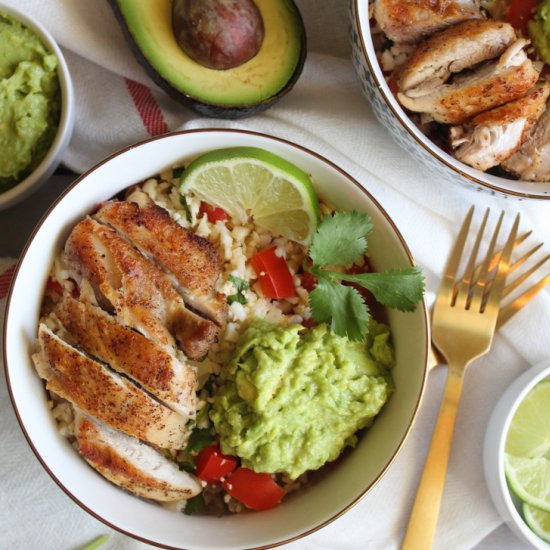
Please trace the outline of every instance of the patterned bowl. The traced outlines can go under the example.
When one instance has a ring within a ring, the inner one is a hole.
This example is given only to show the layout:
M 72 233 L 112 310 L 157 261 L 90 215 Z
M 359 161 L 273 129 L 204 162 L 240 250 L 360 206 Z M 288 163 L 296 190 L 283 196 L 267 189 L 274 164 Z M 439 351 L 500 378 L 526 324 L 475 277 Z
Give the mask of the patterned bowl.
M 550 200 L 550 182 L 536 183 L 498 177 L 475 169 L 459 161 L 444 151 L 424 135 L 414 124 L 399 104 L 387 84 L 376 57 L 370 29 L 369 6 L 374 0 L 349 0 L 350 36 L 352 51 L 352 60 L 364 94 L 369 101 L 378 120 L 389 130 L 395 141 L 416 159 L 428 168 L 440 179 L 456 183 L 476 191 L 481 191 L 505 198 Z

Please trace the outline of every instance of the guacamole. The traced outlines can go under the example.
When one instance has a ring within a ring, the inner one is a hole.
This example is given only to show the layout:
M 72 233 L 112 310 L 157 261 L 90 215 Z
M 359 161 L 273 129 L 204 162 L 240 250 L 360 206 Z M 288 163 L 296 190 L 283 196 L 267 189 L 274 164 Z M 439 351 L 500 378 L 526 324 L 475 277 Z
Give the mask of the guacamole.
M 550 0 L 542 0 L 538 6 L 536 14 L 532 20 L 528 24 L 529 35 L 536 50 L 539 56 L 545 63 L 550 64 Z
M 366 342 L 355 342 L 336 335 L 324 323 L 301 335 L 302 325 L 280 327 L 255 319 L 238 342 L 224 383 L 213 397 L 210 415 L 220 439 L 222 452 L 240 457 L 244 466 L 259 472 L 277 473 L 284 472 L 294 479 L 307 470 L 315 470 L 327 462 L 336 459 L 346 445 L 356 445 L 356 431 L 370 425 L 392 392 L 392 383 L 389 370 L 395 362 L 388 326 L 372 321 Z
M 0 13 L 0 193 L 16 184 L 29 174 L 45 156 L 55 136 L 59 121 L 60 111 L 60 95 L 59 84 L 56 70 L 57 60 L 56 56 L 49 52 L 36 34 L 8 15 Z

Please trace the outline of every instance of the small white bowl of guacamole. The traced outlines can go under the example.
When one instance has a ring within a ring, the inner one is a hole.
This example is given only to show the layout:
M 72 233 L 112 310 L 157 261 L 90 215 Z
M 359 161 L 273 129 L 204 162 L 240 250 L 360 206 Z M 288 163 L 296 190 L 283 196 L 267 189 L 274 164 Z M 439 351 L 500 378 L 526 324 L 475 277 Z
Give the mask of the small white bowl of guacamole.
M 51 35 L 40 23 L 9 5 L 0 2 L 0 211 L 22 200 L 48 179 L 58 166 L 63 152 L 71 137 L 74 120 L 74 103 L 72 82 L 67 65 L 60 49 Z

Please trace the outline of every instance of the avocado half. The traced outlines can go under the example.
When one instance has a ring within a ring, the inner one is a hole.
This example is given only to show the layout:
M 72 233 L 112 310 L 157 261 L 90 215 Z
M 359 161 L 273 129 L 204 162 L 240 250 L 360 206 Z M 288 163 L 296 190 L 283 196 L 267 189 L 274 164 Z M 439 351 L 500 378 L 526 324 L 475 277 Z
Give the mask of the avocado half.
M 199 64 L 189 57 L 177 43 L 172 30 L 172 0 L 108 0 L 137 59 L 155 83 L 174 99 L 204 116 L 230 119 L 243 118 L 265 110 L 284 95 L 290 91 L 302 72 L 307 50 L 305 28 L 299 11 L 293 0 L 254 0 L 264 20 L 265 35 L 260 50 L 252 59 L 237 67 L 225 70 L 210 69 Z

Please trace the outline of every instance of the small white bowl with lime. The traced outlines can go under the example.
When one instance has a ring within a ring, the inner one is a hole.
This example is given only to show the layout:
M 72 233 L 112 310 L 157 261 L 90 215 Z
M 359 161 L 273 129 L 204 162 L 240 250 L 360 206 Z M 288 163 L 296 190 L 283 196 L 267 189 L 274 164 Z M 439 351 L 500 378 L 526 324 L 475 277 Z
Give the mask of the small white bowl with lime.
M 502 395 L 493 412 L 487 427 L 484 445 L 484 468 L 487 485 L 496 508 L 513 531 L 524 541 L 540 550 L 550 550 L 550 358 L 530 368 L 517 378 Z

